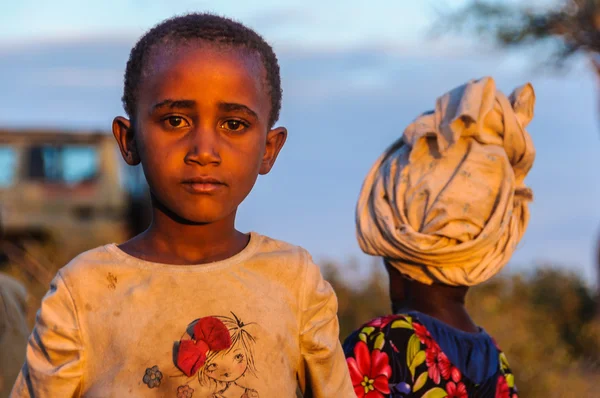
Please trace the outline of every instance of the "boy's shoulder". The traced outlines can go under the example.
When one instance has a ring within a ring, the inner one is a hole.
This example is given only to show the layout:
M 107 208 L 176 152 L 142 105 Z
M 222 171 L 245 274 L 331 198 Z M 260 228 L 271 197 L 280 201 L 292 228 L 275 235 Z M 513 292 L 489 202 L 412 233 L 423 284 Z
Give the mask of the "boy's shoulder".
M 258 249 L 253 256 L 254 266 L 260 272 L 269 275 L 274 276 L 273 280 L 289 289 L 297 291 L 303 297 L 308 290 L 313 294 L 321 290 L 324 295 L 329 296 L 332 292 L 331 287 L 324 279 L 320 267 L 315 264 L 310 253 L 302 247 L 280 240 L 260 235 L 258 240 L 260 240 Z
M 306 272 L 307 269 L 319 267 L 314 264 L 311 254 L 303 247 L 281 240 L 264 235 L 253 233 L 253 238 L 256 238 L 259 242 L 258 248 L 254 255 L 257 260 L 264 261 L 277 265 L 278 268 L 282 270 Z
M 254 232 L 250 235 L 252 235 L 252 239 L 257 239 L 259 244 L 259 253 L 269 254 L 275 254 L 283 256 L 310 256 L 307 250 L 297 245 L 291 243 Z
M 259 248 L 256 254 L 263 255 L 275 256 L 292 260 L 298 260 L 302 262 L 312 263 L 312 257 L 306 249 L 298 245 L 264 235 L 253 232 L 252 234 L 259 242 Z
M 90 273 L 90 271 L 96 271 L 104 267 L 102 265 L 110 265 L 115 263 L 115 259 L 109 250 L 109 244 L 91 249 L 80 254 L 75 257 L 59 270 L 59 273 L 64 280 L 66 278 L 71 279 L 80 277 L 84 277 Z

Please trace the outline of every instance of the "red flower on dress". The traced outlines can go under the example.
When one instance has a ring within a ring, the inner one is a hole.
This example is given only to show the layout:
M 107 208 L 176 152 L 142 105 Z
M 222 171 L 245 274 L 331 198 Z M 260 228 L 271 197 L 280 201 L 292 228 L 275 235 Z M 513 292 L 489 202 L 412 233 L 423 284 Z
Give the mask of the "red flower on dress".
M 457 383 L 450 381 L 449 381 L 446 386 L 447 397 L 450 398 L 468 398 L 468 396 L 465 384 L 461 382 Z
M 440 350 L 438 354 L 438 366 L 440 370 L 441 375 L 444 380 L 452 379 L 456 384 L 460 381 L 462 376 L 460 371 L 451 363 L 445 354 Z
M 500 375 L 497 380 L 497 384 L 496 389 L 495 398 L 510 398 L 510 389 L 504 375 Z
M 412 325 L 415 332 L 415 333 L 421 342 L 421 343 L 426 345 L 428 348 L 433 342 L 434 344 L 433 339 L 428 330 L 422 325 L 414 321 Z
M 457 383 L 460 381 L 462 376 L 461 373 L 458 368 L 454 367 L 453 367 L 451 371 L 451 377 L 454 382 Z
M 433 341 L 432 343 L 426 350 L 426 357 L 425 361 L 428 369 L 428 373 L 429 377 L 435 384 L 439 384 L 441 379 L 441 373 L 439 363 L 439 357 L 440 349 L 438 345 Z
M 206 317 L 198 320 L 193 330 L 192 340 L 180 340 L 177 356 L 177 366 L 186 376 L 191 377 L 204 365 L 208 351 L 219 351 L 231 347 L 231 338 L 228 329 L 222 321 L 213 317 Z
M 366 324 L 365 326 L 383 328 L 387 326 L 388 324 L 397 319 L 400 319 L 401 317 L 397 315 L 391 315 L 387 316 L 376 318 Z
M 439 351 L 438 356 L 438 365 L 440 369 L 441 376 L 442 376 L 444 380 L 446 380 L 450 379 L 453 367 L 451 363 L 445 354 L 441 351 Z
M 370 354 L 367 346 L 364 342 L 360 341 L 354 346 L 354 358 L 350 357 L 347 360 L 350 375 L 355 392 L 358 398 L 384 398 L 384 394 L 390 394 L 389 381 L 392 371 L 389 363 L 387 354 L 375 348 Z

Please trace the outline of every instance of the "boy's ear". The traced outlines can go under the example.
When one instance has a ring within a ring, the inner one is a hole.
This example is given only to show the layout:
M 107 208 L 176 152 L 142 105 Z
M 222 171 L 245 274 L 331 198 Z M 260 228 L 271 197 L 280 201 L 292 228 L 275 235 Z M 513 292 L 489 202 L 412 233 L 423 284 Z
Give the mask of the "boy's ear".
M 273 166 L 275 162 L 280 151 L 284 145 L 287 137 L 287 129 L 283 127 L 279 127 L 269 131 L 267 134 L 265 152 L 263 156 L 259 172 L 262 175 L 269 173 Z
M 140 159 L 137 148 L 137 143 L 136 145 L 134 130 L 130 121 L 123 117 L 116 117 L 113 121 L 112 128 L 114 136 L 119 146 L 123 158 L 127 164 L 134 166 L 140 163 Z

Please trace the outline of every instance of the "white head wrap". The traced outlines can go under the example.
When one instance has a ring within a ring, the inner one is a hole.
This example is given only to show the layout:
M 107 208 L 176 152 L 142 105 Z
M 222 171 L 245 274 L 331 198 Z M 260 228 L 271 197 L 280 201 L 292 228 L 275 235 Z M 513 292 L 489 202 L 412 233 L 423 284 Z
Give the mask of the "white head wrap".
M 361 191 L 356 210 L 357 237 L 361 248 L 367 254 L 382 256 L 408 278 L 427 284 L 438 283 L 460 286 L 476 285 L 494 276 L 507 263 L 526 229 L 529 217 L 528 203 L 532 198 L 532 193 L 523 183 L 534 161 L 535 153 L 532 141 L 525 128 L 532 118 L 535 99 L 533 87 L 529 84 L 516 89 L 509 98 L 497 90 L 493 78 L 487 77 L 461 86 L 438 98 L 435 111 L 421 115 L 406 128 L 403 135 L 377 161 L 368 174 Z

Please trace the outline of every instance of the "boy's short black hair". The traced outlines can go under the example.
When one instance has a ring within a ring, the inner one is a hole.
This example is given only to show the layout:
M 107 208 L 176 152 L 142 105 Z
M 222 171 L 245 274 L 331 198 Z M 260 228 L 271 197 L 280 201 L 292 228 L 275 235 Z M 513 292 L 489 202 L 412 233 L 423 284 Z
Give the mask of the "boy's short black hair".
M 259 53 L 266 72 L 266 77 L 271 99 L 271 110 L 269 118 L 269 128 L 278 120 L 281 106 L 282 92 L 280 78 L 280 71 L 277 58 L 271 46 L 257 33 L 240 23 L 227 18 L 207 13 L 193 13 L 165 20 L 148 31 L 136 44 L 131 51 L 129 59 L 127 63 L 124 80 L 123 106 L 130 118 L 134 118 L 138 97 L 138 90 L 145 63 L 150 52 L 154 46 L 166 40 L 184 41 L 196 39 L 227 46 L 237 46 Z

